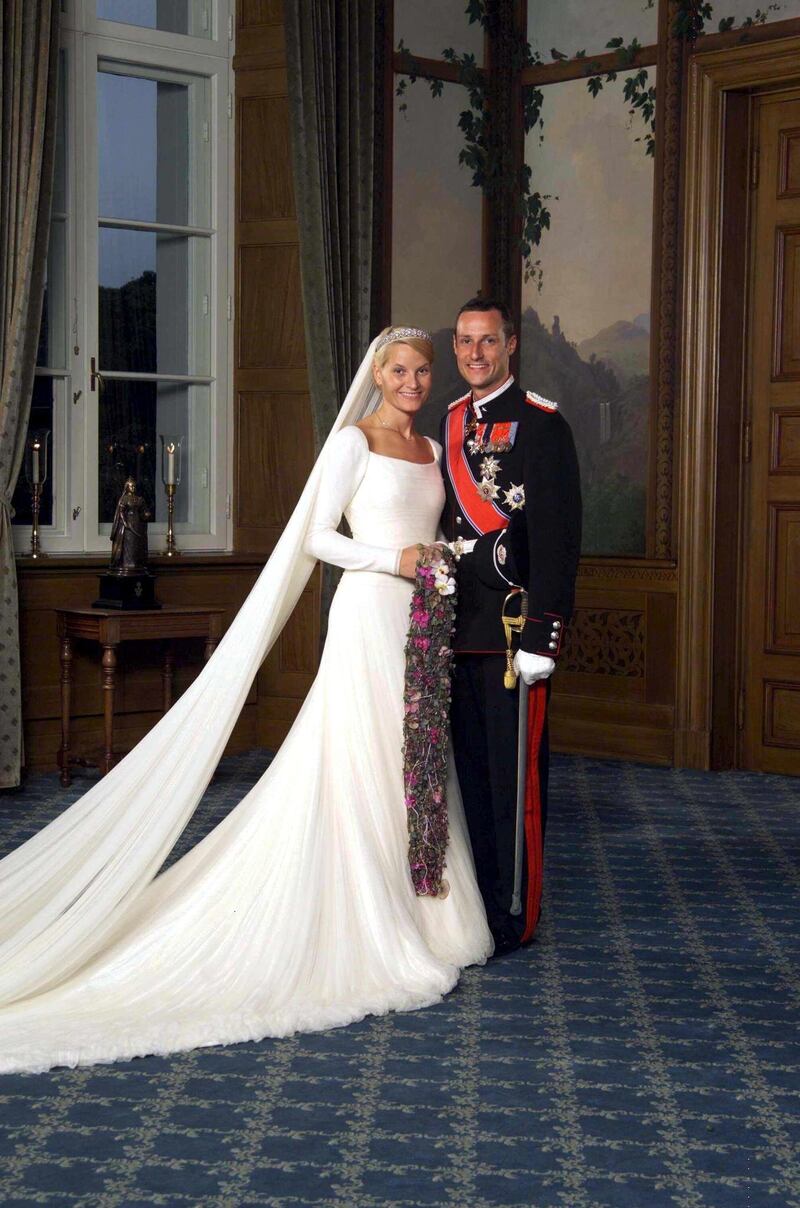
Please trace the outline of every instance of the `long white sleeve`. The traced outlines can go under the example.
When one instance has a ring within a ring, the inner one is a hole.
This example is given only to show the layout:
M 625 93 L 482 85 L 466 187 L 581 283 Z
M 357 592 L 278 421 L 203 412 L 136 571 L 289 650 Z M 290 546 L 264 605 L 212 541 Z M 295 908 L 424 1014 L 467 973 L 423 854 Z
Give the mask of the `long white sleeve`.
M 376 571 L 394 575 L 398 573 L 402 550 L 366 544 L 345 536 L 337 531 L 343 515 L 358 489 L 368 464 L 369 448 L 366 435 L 354 425 L 341 430 L 329 443 L 325 454 L 320 485 L 304 544 L 304 552 L 314 557 L 347 570 Z

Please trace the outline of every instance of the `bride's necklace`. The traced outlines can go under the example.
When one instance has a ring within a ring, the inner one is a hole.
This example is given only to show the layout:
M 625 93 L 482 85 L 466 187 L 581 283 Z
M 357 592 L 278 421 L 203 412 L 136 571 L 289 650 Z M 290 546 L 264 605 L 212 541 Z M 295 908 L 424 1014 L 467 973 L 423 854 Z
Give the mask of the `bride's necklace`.
M 387 423 L 382 419 L 379 411 L 375 411 L 375 416 L 380 424 L 385 428 L 394 432 L 405 440 L 410 441 L 415 439 L 416 433 L 412 430 L 409 436 L 406 436 L 391 425 Z

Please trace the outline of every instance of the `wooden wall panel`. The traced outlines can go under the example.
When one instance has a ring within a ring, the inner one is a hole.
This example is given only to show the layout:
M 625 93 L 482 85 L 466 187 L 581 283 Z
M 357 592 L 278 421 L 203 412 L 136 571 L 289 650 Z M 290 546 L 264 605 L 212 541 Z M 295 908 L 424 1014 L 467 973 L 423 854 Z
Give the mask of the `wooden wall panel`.
M 282 96 L 255 96 L 242 98 L 239 108 L 240 131 L 237 143 L 238 169 L 241 186 L 237 208 L 240 222 L 252 222 L 294 217 L 295 209 L 292 176 L 283 170 L 275 171 L 275 165 L 290 163 L 288 99 Z M 242 171 L 242 159 L 246 159 L 246 170 Z M 258 148 L 258 154 L 250 154 L 253 148 Z
M 579 571 L 574 619 L 567 632 L 564 650 L 554 680 L 550 714 L 553 749 L 602 757 L 640 760 L 668 765 L 673 761 L 674 745 L 675 650 L 677 571 L 674 567 L 642 560 L 614 563 L 608 560 L 586 559 Z
M 789 198 L 800 195 L 800 130 L 794 129 L 788 129 L 780 132 L 778 157 L 779 163 L 779 184 L 778 195 L 780 199 Z
M 236 54 L 234 60 L 236 109 L 236 362 L 234 368 L 235 425 L 234 444 L 234 543 L 237 550 L 269 554 L 288 519 L 313 463 L 314 445 L 304 341 L 298 229 L 293 185 L 282 0 L 238 0 Z M 283 739 L 312 681 L 317 667 L 319 639 L 319 576 L 316 572 L 262 669 L 258 714 L 260 740 L 274 747 Z
M 238 31 L 250 31 L 255 27 L 266 25 L 281 25 L 283 20 L 283 0 L 240 0 L 238 7 L 239 12 Z
M 19 564 L 20 632 L 26 765 L 27 771 L 54 771 L 60 740 L 60 670 L 55 608 L 89 606 L 97 596 L 98 575 L 105 567 L 106 559 L 88 556 L 32 562 L 24 558 Z M 176 565 L 152 559 L 157 575 L 157 598 L 164 604 L 204 604 L 225 608 L 225 629 L 235 615 L 262 567 L 261 557 L 185 554 Z M 146 642 L 121 644 L 115 701 L 115 750 L 128 751 L 161 716 L 163 644 Z M 73 750 L 78 754 L 94 754 L 102 747 L 103 711 L 99 646 L 75 641 L 73 672 Z M 254 682 L 227 748 L 228 754 L 265 744 L 260 725 L 266 672 L 262 669 Z M 175 641 L 176 667 L 174 685 L 175 699 L 188 687 L 203 665 L 202 642 Z
M 248 485 L 238 496 L 236 521 L 241 530 L 282 529 L 288 520 L 306 481 L 306 467 L 313 458 L 313 435 L 308 397 L 301 395 L 248 391 L 239 393 L 236 402 L 237 449 L 238 453 L 237 473 L 239 481 Z M 295 451 L 292 457 L 284 456 L 287 447 Z
M 771 455 L 770 474 L 797 474 L 800 470 L 800 409 L 793 407 L 772 407 L 771 412 Z
M 284 59 L 283 40 L 283 0 L 236 0 L 236 49 L 240 67 L 244 65 L 247 58 L 252 58 L 254 65 L 263 65 L 264 61 L 279 62 Z
M 776 288 L 773 380 L 793 380 L 800 377 L 800 228 L 783 228 L 777 232 L 778 245 L 776 251 Z
M 800 685 L 793 683 L 766 681 L 764 685 L 765 696 L 764 719 L 764 745 L 796 749 L 800 744 Z
M 769 505 L 769 540 L 767 573 L 769 586 L 769 597 L 766 611 L 767 627 L 767 649 L 774 652 L 795 653 L 800 654 L 800 506 L 788 504 L 774 503 Z
M 239 247 L 237 259 L 239 313 L 238 334 L 238 368 L 247 369 L 291 368 L 304 369 L 305 365 L 302 308 L 300 289 L 299 248 L 297 244 L 277 245 L 244 245 Z

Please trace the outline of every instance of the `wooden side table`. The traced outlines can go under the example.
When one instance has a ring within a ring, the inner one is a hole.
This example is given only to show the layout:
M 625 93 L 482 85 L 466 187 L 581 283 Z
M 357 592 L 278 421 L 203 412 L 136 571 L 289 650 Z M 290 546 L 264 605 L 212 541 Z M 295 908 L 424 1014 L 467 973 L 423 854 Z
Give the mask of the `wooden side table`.
M 61 770 L 61 784 L 66 787 L 71 783 L 71 766 L 78 764 L 87 765 L 87 761 L 71 757 L 70 752 L 73 641 L 77 639 L 98 643 L 102 649 L 102 671 L 105 749 L 99 765 L 104 775 L 114 766 L 113 739 L 114 703 L 117 649 L 122 642 L 142 640 L 163 640 L 167 643 L 162 671 L 162 700 L 164 713 L 171 707 L 174 672 L 174 653 L 171 640 L 182 638 L 203 638 L 205 643 L 204 652 L 207 662 L 221 637 L 224 608 L 217 607 L 165 606 L 158 610 L 129 611 L 91 608 L 56 610 L 60 646 L 61 682 L 62 741 L 58 759 Z

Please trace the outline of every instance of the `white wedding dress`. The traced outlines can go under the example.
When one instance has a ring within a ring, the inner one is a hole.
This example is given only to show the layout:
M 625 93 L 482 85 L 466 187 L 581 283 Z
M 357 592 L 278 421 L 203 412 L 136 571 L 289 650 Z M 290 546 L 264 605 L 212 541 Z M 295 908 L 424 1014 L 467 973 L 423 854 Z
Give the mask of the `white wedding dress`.
M 485 961 L 493 947 L 477 885 L 455 776 L 448 786 L 450 835 L 445 876 L 451 889 L 447 898 L 416 898 L 409 873 L 401 756 L 405 641 L 412 584 L 396 575 L 400 550 L 411 543 L 434 541 L 444 495 L 437 459 L 420 465 L 370 453 L 363 431 L 348 426 L 328 440 L 319 488 L 304 541 L 305 552 L 346 567 L 331 608 L 328 635 L 318 675 L 293 728 L 262 778 L 228 817 L 191 851 L 143 890 L 99 952 L 61 984 L 0 1009 L 0 1071 L 41 1070 L 57 1065 L 73 1066 L 340 1026 L 370 1014 L 421 1008 L 436 1002 L 454 986 L 462 966 Z M 354 539 L 335 532 L 344 511 Z

